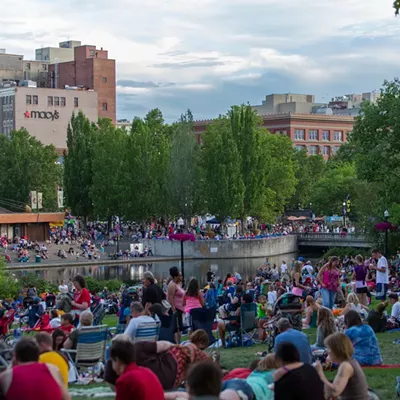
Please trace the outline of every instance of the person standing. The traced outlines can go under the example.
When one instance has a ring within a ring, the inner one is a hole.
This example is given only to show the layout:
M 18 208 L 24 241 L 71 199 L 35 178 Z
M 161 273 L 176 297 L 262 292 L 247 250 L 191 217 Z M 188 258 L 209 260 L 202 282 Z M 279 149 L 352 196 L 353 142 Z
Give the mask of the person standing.
M 143 282 L 143 288 L 142 303 L 145 308 L 145 312 L 148 313 L 151 305 L 156 303 L 161 304 L 162 300 L 166 300 L 166 295 L 161 288 L 155 283 L 156 281 L 154 276 L 152 272 L 146 271 L 143 275 L 142 284 Z
M 172 279 L 168 285 L 167 295 L 167 299 L 170 304 L 173 315 L 173 319 L 175 338 L 176 343 L 179 344 L 181 341 L 181 334 L 183 326 L 183 316 L 184 310 L 183 301 L 185 293 L 182 287 L 182 276 L 178 268 L 175 266 L 170 268 L 169 272 Z
M 366 281 L 366 277 L 368 273 L 368 269 L 364 262 L 362 255 L 358 255 L 354 258 L 357 264 L 355 268 L 353 273 L 352 280 L 354 280 L 355 278 L 356 293 L 360 303 L 365 306 L 368 306 L 367 296 L 368 292 Z
M 376 270 L 376 299 L 378 300 L 385 301 L 388 288 L 389 278 L 389 270 L 387 261 L 386 257 L 382 255 L 381 251 L 379 249 L 375 249 L 372 253 L 372 257 L 378 260 L 377 265 L 371 265 L 370 268 Z
M 62 280 L 59 286 L 58 287 L 59 292 L 62 293 L 68 293 L 69 289 L 67 284 L 66 286 L 65 280 Z
M 319 272 L 317 278 L 321 285 L 321 293 L 324 307 L 326 307 L 332 310 L 335 302 L 337 292 L 340 286 L 340 276 L 339 271 L 337 267 L 339 263 L 339 257 L 334 256 L 330 258 L 329 262 L 322 267 Z

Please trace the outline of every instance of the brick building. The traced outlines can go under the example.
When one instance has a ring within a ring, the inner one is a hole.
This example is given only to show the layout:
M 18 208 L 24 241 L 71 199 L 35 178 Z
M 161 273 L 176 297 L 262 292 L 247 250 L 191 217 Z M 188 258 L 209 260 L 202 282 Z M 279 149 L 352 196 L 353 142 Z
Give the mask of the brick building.
M 65 88 L 65 86 L 82 87 L 95 90 L 98 94 L 98 114 L 100 118 L 106 117 L 111 119 L 115 124 L 116 120 L 116 77 L 115 60 L 108 59 L 108 51 L 102 49 L 98 50 L 95 46 L 87 45 L 74 47 L 74 61 L 64 62 L 49 65 L 49 71 L 48 76 L 50 88 Z
M 352 131 L 354 120 L 352 116 L 331 115 L 319 114 L 299 114 L 290 113 L 272 114 L 262 115 L 264 127 L 274 134 L 278 134 L 290 137 L 295 147 L 299 150 L 306 148 L 309 154 L 322 154 L 325 159 L 328 159 L 331 154 L 335 154 L 341 145 L 346 142 L 348 133 Z M 194 121 L 194 131 L 197 136 L 199 143 L 201 143 L 201 135 L 206 129 L 207 125 L 212 123 L 214 120 Z

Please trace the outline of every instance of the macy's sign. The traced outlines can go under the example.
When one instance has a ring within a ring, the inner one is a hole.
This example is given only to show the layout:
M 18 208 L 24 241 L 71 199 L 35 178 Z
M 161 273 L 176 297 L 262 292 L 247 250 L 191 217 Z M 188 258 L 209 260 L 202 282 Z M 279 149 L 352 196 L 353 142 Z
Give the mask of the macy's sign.
M 57 110 L 53 112 L 37 111 L 26 111 L 24 114 L 25 118 L 40 119 L 50 119 L 53 121 L 59 119 L 59 113 Z

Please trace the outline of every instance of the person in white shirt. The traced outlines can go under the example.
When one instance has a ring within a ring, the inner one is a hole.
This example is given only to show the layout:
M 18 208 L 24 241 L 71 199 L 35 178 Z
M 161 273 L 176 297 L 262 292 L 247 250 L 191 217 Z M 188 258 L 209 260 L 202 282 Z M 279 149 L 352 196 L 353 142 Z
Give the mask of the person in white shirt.
M 389 301 L 392 306 L 391 316 L 390 317 L 387 322 L 387 330 L 399 328 L 400 326 L 400 304 L 398 296 L 396 293 L 392 293 L 388 295 Z
M 280 266 L 281 270 L 281 273 L 282 275 L 287 273 L 288 269 L 287 265 L 285 261 L 283 261 L 281 267 Z
M 310 261 L 308 261 L 302 268 L 302 273 L 304 273 L 306 271 L 307 274 L 312 275 L 313 273 L 313 268 Z
M 131 319 L 128 325 L 125 330 L 124 334 L 128 335 L 132 341 L 134 341 L 137 329 L 141 323 L 152 322 L 156 321 L 152 317 L 145 315 L 145 310 L 143 306 L 140 302 L 132 302 L 130 306 L 131 314 Z
M 60 293 L 68 293 L 68 285 L 66 285 L 65 280 L 62 280 L 60 285 L 59 285 L 58 289 Z
M 372 257 L 378 260 L 378 265 L 371 265 L 370 268 L 376 270 L 376 299 L 378 300 L 385 301 L 388 288 L 389 278 L 389 270 L 387 260 L 378 249 L 374 249 L 372 253 Z
M 272 283 L 269 287 L 268 298 L 268 304 L 272 307 L 275 303 L 277 299 L 277 292 L 276 292 L 273 284 Z
M 52 310 L 51 313 L 51 317 L 50 324 L 52 328 L 57 328 L 61 326 L 61 319 L 58 314 L 57 310 Z

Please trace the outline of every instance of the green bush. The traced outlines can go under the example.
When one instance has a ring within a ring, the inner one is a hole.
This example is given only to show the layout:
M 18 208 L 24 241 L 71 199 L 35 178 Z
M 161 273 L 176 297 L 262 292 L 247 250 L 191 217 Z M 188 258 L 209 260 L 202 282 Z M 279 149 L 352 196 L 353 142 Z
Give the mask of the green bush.
M 116 279 L 99 281 L 92 277 L 85 277 L 86 283 L 86 285 L 89 291 L 98 293 L 102 291 L 106 286 L 110 292 L 118 292 L 123 282 Z
M 54 292 L 54 293 L 58 291 L 58 286 L 42 278 L 37 277 L 34 273 L 28 273 L 27 275 L 23 276 L 18 280 L 20 290 L 21 289 L 31 285 L 37 289 L 38 294 L 46 292 Z

